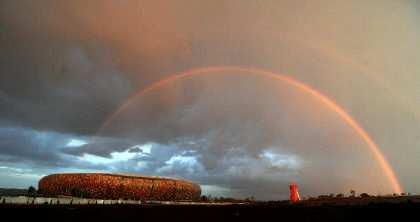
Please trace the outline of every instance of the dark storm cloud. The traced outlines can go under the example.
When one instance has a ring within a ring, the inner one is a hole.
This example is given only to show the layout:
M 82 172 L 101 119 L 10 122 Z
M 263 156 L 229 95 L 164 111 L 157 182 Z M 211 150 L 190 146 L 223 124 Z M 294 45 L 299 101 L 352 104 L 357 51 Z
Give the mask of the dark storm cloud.
M 16 125 L 38 129 L 84 134 L 93 134 L 111 110 L 115 109 L 133 90 L 133 86 L 110 55 L 110 50 L 98 42 L 82 41 L 74 36 L 67 37 L 53 28 L 55 24 L 52 20 L 59 20 L 61 16 L 54 3 L 43 5 L 29 1 L 16 2 L 10 1 L 2 1 L 0 12 L 0 24 L 1 28 L 0 43 L 1 52 L 0 59 L 0 115 L 2 121 L 7 121 L 11 126 Z
M 225 28 L 223 18 L 210 21 L 203 18 L 203 23 L 197 23 L 179 15 L 179 11 L 186 11 L 175 4 L 166 5 L 158 3 L 129 1 L 92 1 L 88 3 L 84 1 L 60 2 L 46 0 L 41 2 L 25 1 L 2 1 L 0 14 L 2 30 L 0 45 L 2 50 L 0 57 L 0 89 L 7 100 L 3 100 L 0 112 L 3 118 L 23 126 L 48 130 L 55 130 L 89 134 L 95 133 L 105 119 L 130 95 L 137 89 L 141 88 L 167 75 L 195 67 L 226 64 L 257 64 L 266 65 L 266 56 L 249 52 L 258 51 L 259 44 L 248 44 L 255 39 L 256 32 L 247 31 L 247 34 L 231 36 L 222 34 L 241 30 L 236 24 L 245 16 L 238 14 L 239 18 L 233 18 Z M 225 16 L 230 16 L 229 11 L 215 3 L 205 3 L 214 9 L 217 5 Z M 291 44 L 280 36 L 276 44 L 280 49 Z M 190 2 L 191 8 L 201 8 L 200 4 Z
M 59 166 L 63 160 L 57 150 L 57 148 L 64 147 L 70 136 L 52 132 L 42 132 L 29 129 L 16 127 L 12 128 L 6 128 L 2 127 L 0 130 L 0 155 L 3 161 L 16 162 L 32 162 L 36 165 L 53 166 Z
M 51 47 L 51 42 L 33 43 L 37 45 L 23 49 L 18 45 L 14 45 L 15 48 L 2 51 L 2 60 L 0 68 L 0 86 L 2 90 L 0 100 L 0 113 L 3 119 L 14 122 L 18 125 L 46 130 L 56 130 L 66 132 L 85 133 L 94 133 L 96 129 L 111 110 L 118 106 L 121 101 L 131 93 L 133 87 L 126 78 L 113 65 L 108 65 L 106 50 L 96 49 L 103 54 L 98 61 L 94 61 L 85 50 L 76 45 L 58 46 L 48 55 L 44 55 L 44 47 Z M 6 58 L 11 61 L 4 61 Z M 22 54 L 26 58 L 21 58 Z
M 13 165 L 40 168 L 48 168 L 52 169 L 57 168 L 66 168 L 70 169 L 76 167 L 80 167 L 88 169 L 103 169 L 103 167 L 97 166 L 91 163 L 80 161 L 79 158 L 84 153 L 78 153 L 77 148 L 81 146 L 80 142 L 86 143 L 87 138 L 78 136 L 73 134 L 65 134 L 57 132 L 47 131 L 41 131 L 28 128 L 16 127 L 0 127 L 0 165 Z M 97 139 L 97 142 L 101 145 L 107 144 L 105 146 L 106 148 L 116 150 L 121 149 L 121 143 L 117 144 L 108 142 L 114 140 L 108 139 Z

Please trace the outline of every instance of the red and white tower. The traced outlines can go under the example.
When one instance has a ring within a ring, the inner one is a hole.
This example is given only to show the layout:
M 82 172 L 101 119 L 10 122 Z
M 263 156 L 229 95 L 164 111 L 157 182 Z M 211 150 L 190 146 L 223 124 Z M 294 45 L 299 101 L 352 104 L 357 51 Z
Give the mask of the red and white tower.
M 296 203 L 296 202 L 300 201 L 300 197 L 299 195 L 298 188 L 297 184 L 293 183 L 290 186 L 290 200 L 292 203 Z

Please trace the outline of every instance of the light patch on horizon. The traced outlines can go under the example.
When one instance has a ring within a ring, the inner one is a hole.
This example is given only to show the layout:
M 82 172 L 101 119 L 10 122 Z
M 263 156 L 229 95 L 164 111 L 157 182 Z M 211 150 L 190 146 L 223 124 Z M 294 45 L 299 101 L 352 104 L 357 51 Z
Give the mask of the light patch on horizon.
M 130 150 L 138 149 L 139 150 L 143 153 L 147 154 L 151 154 L 152 149 L 153 145 L 149 143 L 145 143 L 147 144 L 137 145 L 136 145 L 130 148 Z
M 47 175 L 43 174 L 35 173 L 30 169 L 26 169 L 13 167 L 5 166 L 0 166 L 0 176 L 4 178 L 5 179 L 0 180 L 0 187 L 12 187 L 16 186 L 14 181 L 20 181 L 22 182 L 20 186 L 17 187 L 21 188 L 27 188 L 29 185 L 36 186 L 39 179 Z
M 231 196 L 232 190 L 229 188 L 228 188 L 216 185 L 201 185 L 202 195 L 208 196 L 210 195 L 214 197 L 228 197 L 230 194 Z
M 91 154 L 84 153 L 83 156 L 77 158 L 80 160 L 88 162 L 94 164 L 109 164 L 115 162 L 115 161 L 109 158 L 107 158 Z
M 136 165 L 137 165 L 137 167 L 141 170 L 147 169 L 148 167 L 148 163 L 144 161 L 138 161 Z
M 8 170 L 17 172 L 21 173 L 22 172 L 26 172 L 31 170 L 18 168 L 6 166 L 0 166 L 0 170 Z
M 295 155 L 283 154 L 277 153 L 271 150 L 263 150 L 261 154 L 259 156 L 262 160 L 269 164 L 270 166 L 278 168 L 285 168 L 293 170 L 296 170 L 302 167 L 303 163 L 303 160 L 299 157 Z
M 128 151 L 130 150 L 125 150 L 127 151 L 119 152 L 113 152 L 109 155 L 111 155 L 111 158 L 102 157 L 97 155 L 85 153 L 83 156 L 77 158 L 80 160 L 95 164 L 108 164 L 118 162 L 122 162 L 130 160 L 139 155 L 141 155 L 141 153 L 133 153 Z
M 76 157 L 80 160 L 88 162 L 94 164 L 108 164 L 120 162 L 124 162 L 138 158 L 146 157 L 150 155 L 152 150 L 152 144 L 144 144 L 142 145 L 136 145 L 129 148 L 121 152 L 116 152 L 118 151 L 112 152 L 110 154 L 110 158 L 100 156 L 92 154 L 86 153 L 79 157 Z M 140 163 L 138 162 L 137 166 L 141 167 L 145 167 L 147 165 L 144 163 Z M 73 142 L 76 144 L 80 144 L 80 142 Z
M 71 139 L 66 145 L 66 147 L 80 147 L 84 145 L 88 144 L 86 141 L 78 139 Z
M 165 166 L 161 167 L 156 170 L 158 173 L 172 173 L 176 171 L 182 170 L 184 172 L 182 173 L 191 174 L 189 175 L 194 174 L 198 172 L 203 172 L 204 168 L 202 164 L 197 160 L 197 157 L 193 156 L 192 156 L 173 155 L 169 160 L 165 161 Z

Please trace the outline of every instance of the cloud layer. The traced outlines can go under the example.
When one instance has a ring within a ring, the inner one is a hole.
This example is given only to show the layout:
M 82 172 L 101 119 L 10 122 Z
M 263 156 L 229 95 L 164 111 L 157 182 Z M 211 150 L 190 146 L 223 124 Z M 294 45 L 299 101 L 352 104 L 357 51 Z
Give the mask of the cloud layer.
M 53 0 L 31 1 L 6 0 L 0 2 L 0 182 L 0 186 L 24 186 L 35 183 L 42 174 L 65 171 L 103 171 L 136 173 L 187 178 L 201 183 L 207 192 L 240 197 L 253 196 L 266 199 L 287 197 L 287 184 L 294 180 L 302 184 L 302 192 L 307 195 L 331 192 L 346 192 L 350 189 L 365 190 L 373 193 L 390 191 L 386 180 L 361 139 L 333 113 L 308 96 L 282 83 L 261 77 L 223 73 L 172 82 L 135 101 L 129 108 L 98 133 L 102 125 L 131 95 L 153 83 L 173 74 L 199 67 L 230 65 L 262 68 L 289 75 L 319 90 L 345 108 L 372 136 L 390 161 L 408 192 L 419 192 L 417 175 L 420 140 L 417 133 L 420 129 L 419 77 L 418 64 L 420 60 L 419 45 L 418 4 L 413 2 L 377 1 L 334 2 L 290 1 L 121 1 L 104 0 L 58 2 Z M 369 183 L 373 177 L 378 184 Z

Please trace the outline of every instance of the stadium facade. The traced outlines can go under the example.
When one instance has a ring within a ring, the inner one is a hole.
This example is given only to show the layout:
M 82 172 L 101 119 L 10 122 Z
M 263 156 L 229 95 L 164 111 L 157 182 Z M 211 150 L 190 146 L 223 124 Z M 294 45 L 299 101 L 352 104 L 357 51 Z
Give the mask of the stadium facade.
M 127 175 L 95 173 L 73 173 L 69 174 L 53 174 L 42 178 L 39 182 L 38 188 L 40 193 L 45 196 L 69 196 L 100 199 L 122 199 L 145 200 L 174 201 L 181 200 L 196 200 L 200 198 L 201 193 L 201 189 L 199 185 L 188 181 L 168 178 Z

